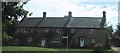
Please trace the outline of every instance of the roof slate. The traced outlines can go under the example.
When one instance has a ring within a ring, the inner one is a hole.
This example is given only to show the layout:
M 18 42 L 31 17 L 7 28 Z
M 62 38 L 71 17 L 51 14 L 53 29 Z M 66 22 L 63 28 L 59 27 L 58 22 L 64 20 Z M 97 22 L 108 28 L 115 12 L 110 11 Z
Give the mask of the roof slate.
M 97 18 L 93 17 L 95 18 L 91 17 L 73 17 L 72 19 L 71 17 L 71 21 L 68 23 L 67 27 L 73 27 L 86 28 L 100 28 L 101 18 Z
M 48 17 L 44 19 L 41 18 L 43 17 L 36 18 L 32 17 L 34 18 L 29 18 L 23 19 L 19 25 L 17 26 L 20 27 L 72 27 L 85 28 L 100 28 L 100 24 L 102 19 L 102 17 L 72 17 L 69 22 L 67 21 L 69 17 Z
M 68 18 L 58 17 L 52 17 L 54 18 L 50 17 L 52 18 L 47 18 L 42 21 L 42 23 L 37 27 L 63 27 L 67 19 Z
M 36 27 L 39 23 L 40 21 L 41 23 L 42 18 L 26 18 L 22 20 L 18 26 L 19 27 Z

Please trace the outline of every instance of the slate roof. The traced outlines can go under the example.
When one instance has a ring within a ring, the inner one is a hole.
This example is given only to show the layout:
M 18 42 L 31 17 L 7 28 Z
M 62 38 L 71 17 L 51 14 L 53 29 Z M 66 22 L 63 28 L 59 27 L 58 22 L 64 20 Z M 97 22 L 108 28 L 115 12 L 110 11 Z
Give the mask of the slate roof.
M 72 17 L 69 22 L 68 19 L 70 17 L 48 17 L 44 19 L 41 18 L 43 17 L 36 18 L 32 17 L 34 18 L 29 18 L 23 19 L 19 25 L 17 26 L 20 27 L 71 27 L 84 28 L 100 28 L 101 25 L 100 25 L 102 18 L 103 17 Z
M 66 24 L 67 18 L 61 17 L 47 17 L 47 18 L 43 20 L 41 24 L 40 23 L 39 27 L 64 27 L 65 22 Z
M 38 24 L 39 26 L 39 24 L 42 20 L 42 18 L 38 18 L 32 17 L 34 18 L 26 18 L 22 20 L 18 26 L 19 27 L 36 27 Z
M 85 28 L 100 28 L 101 19 L 103 18 L 99 17 L 72 17 L 70 21 L 67 26 L 68 27 L 72 27 Z

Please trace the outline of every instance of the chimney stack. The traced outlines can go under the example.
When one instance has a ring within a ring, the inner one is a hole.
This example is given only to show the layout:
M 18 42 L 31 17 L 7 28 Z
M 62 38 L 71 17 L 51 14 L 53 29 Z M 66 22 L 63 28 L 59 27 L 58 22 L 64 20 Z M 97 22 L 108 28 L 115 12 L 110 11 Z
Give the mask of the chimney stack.
M 101 23 L 101 28 L 105 28 L 104 27 L 106 23 L 106 13 L 107 12 L 103 11 L 103 17 Z
M 106 13 L 107 12 L 103 11 L 103 18 L 106 18 Z
M 69 11 L 67 16 L 63 16 L 66 18 L 67 18 L 67 20 L 65 24 L 64 25 L 65 28 L 70 21 L 72 17 L 72 13 L 73 12 Z
M 72 12 L 70 10 L 68 13 L 68 17 L 72 17 Z
M 46 18 L 46 12 L 43 12 L 43 18 Z
M 106 13 L 107 12 L 103 11 L 103 17 L 105 23 L 106 21 Z

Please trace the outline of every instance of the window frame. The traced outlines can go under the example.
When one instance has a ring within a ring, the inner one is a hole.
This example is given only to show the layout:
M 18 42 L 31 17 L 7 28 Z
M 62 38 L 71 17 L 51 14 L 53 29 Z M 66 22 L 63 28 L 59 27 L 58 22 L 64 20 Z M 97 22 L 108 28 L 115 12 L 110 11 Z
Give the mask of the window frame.
M 71 28 L 70 31 L 70 33 L 75 33 L 76 31 L 76 29 L 75 28 Z
M 32 42 L 32 37 L 27 37 L 27 41 L 30 42 Z
M 26 28 L 22 28 L 22 32 L 26 33 L 27 31 L 27 29 Z
M 60 29 L 56 29 L 56 32 L 59 33 L 62 31 Z
M 90 29 L 90 34 L 94 34 L 96 30 L 94 29 Z
M 60 38 L 55 38 L 51 41 L 54 43 L 59 43 L 60 42 Z
M 95 40 L 96 39 L 93 38 L 89 39 L 89 43 L 90 45 L 94 45 L 95 44 Z

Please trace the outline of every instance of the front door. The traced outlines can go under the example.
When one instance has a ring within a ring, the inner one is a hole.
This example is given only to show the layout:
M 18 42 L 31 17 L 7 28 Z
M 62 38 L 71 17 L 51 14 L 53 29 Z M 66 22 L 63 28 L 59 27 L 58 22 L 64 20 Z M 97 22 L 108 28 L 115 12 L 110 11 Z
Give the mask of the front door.
M 41 41 L 41 46 L 45 46 L 46 40 L 45 42 L 45 38 L 42 38 Z
M 84 45 L 84 38 L 82 36 L 80 39 L 80 47 L 83 47 Z
M 67 47 L 67 38 L 64 38 L 62 39 L 63 47 Z

